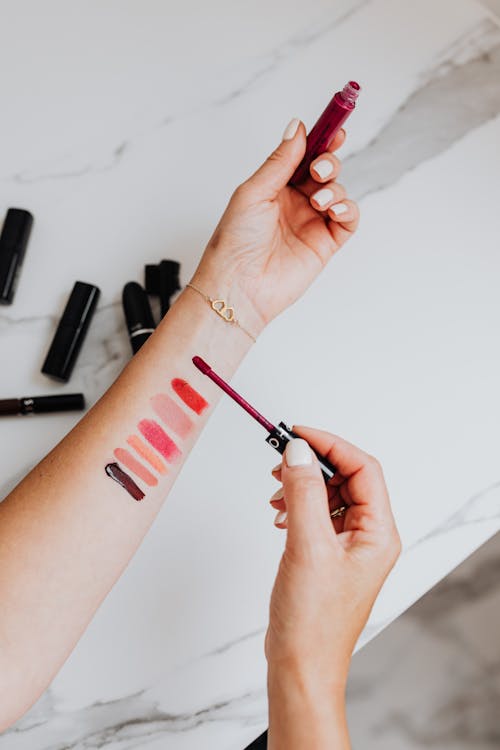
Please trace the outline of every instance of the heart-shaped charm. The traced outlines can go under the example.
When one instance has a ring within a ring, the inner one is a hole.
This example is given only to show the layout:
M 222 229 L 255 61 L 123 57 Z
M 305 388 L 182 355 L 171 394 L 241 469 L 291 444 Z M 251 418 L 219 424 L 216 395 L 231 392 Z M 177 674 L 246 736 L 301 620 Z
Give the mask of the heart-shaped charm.
M 232 307 L 225 307 L 225 308 L 222 312 L 223 318 L 224 316 L 227 321 L 232 321 L 234 318 L 234 311 Z
M 212 301 L 211 305 L 214 310 L 219 313 L 223 311 L 226 307 L 226 303 L 221 299 L 217 299 Z

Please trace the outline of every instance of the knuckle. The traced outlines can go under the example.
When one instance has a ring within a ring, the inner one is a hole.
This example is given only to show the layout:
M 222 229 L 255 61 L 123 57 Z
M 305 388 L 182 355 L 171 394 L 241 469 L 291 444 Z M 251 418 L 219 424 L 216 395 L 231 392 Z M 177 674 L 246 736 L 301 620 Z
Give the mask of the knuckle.
M 234 201 L 238 201 L 238 200 L 246 195 L 248 191 L 248 181 L 244 181 L 244 182 L 237 186 L 232 195 L 232 200 Z
M 374 471 L 379 472 L 377 473 L 382 473 L 382 467 L 378 459 L 374 456 L 370 454 L 368 454 L 366 462 L 369 467 Z
M 281 148 L 277 148 L 268 156 L 267 161 L 268 163 L 273 164 L 277 162 L 280 162 L 284 157 Z
M 323 490 L 324 492 L 324 483 L 321 479 L 316 476 L 310 475 L 309 474 L 304 476 L 298 477 L 296 479 L 296 485 L 300 492 L 306 495 L 313 495 Z
M 392 540 L 392 545 L 394 556 L 394 560 L 397 560 L 400 556 L 402 552 L 402 543 L 401 538 L 397 529 L 394 529 Z

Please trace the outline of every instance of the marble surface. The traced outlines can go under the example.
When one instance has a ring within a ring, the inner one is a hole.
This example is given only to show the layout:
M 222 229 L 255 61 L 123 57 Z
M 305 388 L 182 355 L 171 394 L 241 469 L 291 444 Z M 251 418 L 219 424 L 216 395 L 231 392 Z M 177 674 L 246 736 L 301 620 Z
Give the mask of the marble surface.
M 364 645 L 500 528 L 498 292 L 500 89 L 500 9 L 496 0 L 424 0 L 417 4 L 380 0 L 229 2 L 122 0 L 36 3 L 22 0 L 5 10 L 7 37 L 0 51 L 4 71 L 4 101 L 16 103 L 3 111 L 0 156 L 2 209 L 14 204 L 34 211 L 36 223 L 14 306 L 0 310 L 2 397 L 61 391 L 39 373 L 57 319 L 75 278 L 97 284 L 103 290 L 99 308 L 67 391 L 83 390 L 91 404 L 106 390 L 130 355 L 119 299 L 124 282 L 142 278 L 143 265 L 167 256 L 180 260 L 186 283 L 231 191 L 273 149 L 289 119 L 298 115 L 311 126 L 332 92 L 352 77 L 364 86 L 357 113 L 350 119 L 341 180 L 361 205 L 362 221 L 357 235 L 298 303 L 270 326 L 237 373 L 233 383 L 272 418 L 320 426 L 340 433 L 378 456 L 384 465 L 405 552 L 381 593 L 359 646 Z M 49 690 L 22 720 L 0 739 L 0 750 L 155 749 L 236 748 L 248 742 L 266 726 L 264 639 L 269 595 L 283 544 L 266 501 L 275 488 L 268 469 L 276 462 L 259 428 L 223 400 L 197 444 L 151 532 Z M 1 497 L 75 424 L 74 414 L 44 418 L 1 420 Z
M 500 746 L 500 723 L 498 713 L 500 690 L 499 632 L 500 628 L 500 590 L 498 583 L 500 568 L 500 535 L 497 535 L 455 570 L 364 649 L 354 657 L 351 671 L 347 703 L 353 746 L 373 750 L 417 750 L 432 748 L 443 750 L 491 750 Z

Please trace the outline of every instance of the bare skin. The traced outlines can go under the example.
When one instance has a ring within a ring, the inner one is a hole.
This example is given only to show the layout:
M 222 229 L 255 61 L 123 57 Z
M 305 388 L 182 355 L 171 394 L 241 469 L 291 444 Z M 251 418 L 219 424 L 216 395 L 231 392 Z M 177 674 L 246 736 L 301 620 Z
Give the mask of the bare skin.
M 0 731 L 8 727 L 34 703 L 64 663 L 98 607 L 131 558 L 157 514 L 187 456 L 221 395 L 217 387 L 195 370 L 190 359 L 197 354 L 208 360 L 226 379 L 231 377 L 253 342 L 240 328 L 224 323 L 194 290 L 185 289 L 154 333 L 96 405 L 0 505 Z M 313 174 L 299 191 L 286 185 L 305 151 L 305 129 L 301 122 L 292 137 L 284 139 L 262 167 L 235 192 L 204 253 L 192 281 L 212 297 L 221 297 L 234 306 L 237 316 L 256 337 L 269 322 L 303 293 L 331 257 L 355 232 L 359 219 L 359 209 L 336 179 L 341 163 L 331 153 L 324 156 L 335 166 L 328 180 Z M 165 390 L 172 378 L 185 378 L 210 404 L 200 416 L 193 417 L 194 430 L 179 444 L 183 455 L 138 503 L 103 472 L 118 445 L 123 447 L 140 420 L 151 415 L 150 397 Z M 324 183 L 332 188 L 337 206 L 340 200 L 348 209 L 337 218 L 329 206 L 318 212 L 312 196 Z M 343 143 L 346 134 L 340 131 L 332 147 L 333 152 Z
M 283 485 L 270 502 L 279 511 L 275 525 L 287 529 L 286 545 L 271 598 L 270 621 L 266 639 L 266 654 L 269 666 L 268 680 L 270 719 L 268 747 L 274 750 L 325 749 L 347 750 L 350 746 L 345 716 L 345 689 L 351 656 L 356 642 L 366 622 L 378 592 L 400 553 L 400 544 L 381 467 L 376 459 L 335 435 L 305 427 L 293 427 L 303 439 L 297 439 L 287 446 L 282 463 L 272 473 Z M 326 488 L 316 458 L 308 446 L 314 447 L 339 470 Z M 330 511 L 344 504 L 349 506 L 345 516 L 332 522 Z M 292 461 L 293 448 L 302 448 L 303 463 L 298 465 Z

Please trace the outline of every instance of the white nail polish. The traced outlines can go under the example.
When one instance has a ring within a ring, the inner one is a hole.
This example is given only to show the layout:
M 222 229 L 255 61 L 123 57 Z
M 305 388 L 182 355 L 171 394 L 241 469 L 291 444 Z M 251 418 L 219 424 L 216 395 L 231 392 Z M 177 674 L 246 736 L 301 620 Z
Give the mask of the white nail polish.
M 326 159 L 322 159 L 313 166 L 313 171 L 322 179 L 324 179 L 333 173 L 334 168 L 332 162 Z
M 330 212 L 331 211 L 337 216 L 342 214 L 348 211 L 348 206 L 347 206 L 343 203 L 339 203 L 334 205 L 333 204 L 330 208 Z
M 277 471 L 281 470 L 282 466 L 282 462 L 281 462 L 275 466 L 271 471 L 271 473 L 273 473 Z
M 287 443 L 285 451 L 286 462 L 289 467 L 296 466 L 308 465 L 312 463 L 312 452 L 307 442 L 300 438 L 294 438 Z
M 279 489 L 272 495 L 271 500 L 272 501 L 283 499 L 284 493 L 283 487 L 282 487 Z
M 334 195 L 332 190 L 328 188 L 323 188 L 318 191 L 312 195 L 312 199 L 321 207 L 324 207 L 334 199 Z
M 295 135 L 297 131 L 300 121 L 298 118 L 293 118 L 287 126 L 283 134 L 283 140 L 291 140 Z
M 287 511 L 280 511 L 276 516 L 274 522 L 274 524 L 282 524 L 286 521 L 287 517 Z

